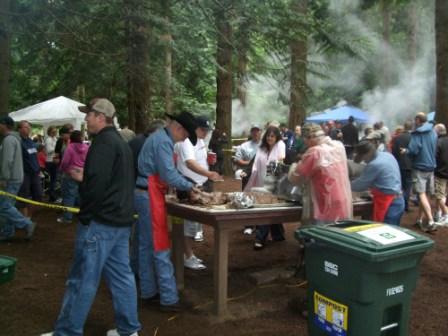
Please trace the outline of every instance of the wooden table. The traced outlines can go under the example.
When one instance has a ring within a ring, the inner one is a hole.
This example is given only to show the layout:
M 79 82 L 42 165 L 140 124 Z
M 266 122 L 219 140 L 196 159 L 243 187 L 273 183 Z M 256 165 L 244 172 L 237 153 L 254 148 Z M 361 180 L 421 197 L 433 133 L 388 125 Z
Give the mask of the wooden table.
M 228 270 L 229 238 L 229 232 L 233 230 L 239 230 L 248 225 L 288 223 L 296 223 L 300 221 L 302 212 L 302 206 L 291 206 L 264 208 L 238 209 L 232 209 L 218 210 L 178 203 L 168 199 L 167 204 L 168 214 L 174 216 L 198 222 L 213 227 L 214 231 L 214 313 L 219 317 L 225 316 L 227 312 Z M 184 289 L 184 234 L 183 221 L 175 223 L 172 227 L 173 243 L 173 255 L 177 284 L 179 289 Z M 354 202 L 354 216 L 360 216 L 365 219 L 371 218 L 371 213 L 372 209 L 370 201 Z

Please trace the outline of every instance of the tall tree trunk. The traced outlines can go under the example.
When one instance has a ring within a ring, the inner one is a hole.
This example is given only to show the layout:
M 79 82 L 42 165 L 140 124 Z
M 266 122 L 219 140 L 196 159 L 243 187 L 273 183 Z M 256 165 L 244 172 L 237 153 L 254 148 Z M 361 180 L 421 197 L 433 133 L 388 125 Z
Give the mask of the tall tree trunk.
M 217 53 L 216 57 L 217 61 L 217 72 L 216 117 L 216 126 L 230 136 L 232 131 L 232 43 L 232 28 L 229 19 L 230 14 L 228 9 L 231 2 L 231 0 L 227 1 L 221 1 L 221 5 L 216 9 L 215 16 L 217 31 Z
M 237 40 L 238 49 L 237 66 L 237 81 L 236 94 L 242 106 L 246 106 L 247 102 L 247 86 L 248 78 L 247 74 L 248 58 L 248 52 L 250 41 L 250 24 L 247 17 L 245 17 L 239 28 Z
M 436 0 L 435 26 L 436 36 L 436 55 L 437 59 L 436 72 L 437 79 L 436 102 L 436 121 L 444 124 L 448 127 L 448 2 L 445 0 Z
M 172 41 L 172 34 L 167 34 L 162 36 L 162 38 L 166 44 L 165 47 L 165 65 L 164 63 L 165 71 L 164 93 L 165 105 L 165 112 L 171 114 L 173 109 L 172 94 L 172 45 L 171 47 Z
M 296 40 L 292 41 L 290 45 L 291 59 L 290 90 L 290 107 L 288 125 L 289 129 L 294 129 L 296 125 L 300 125 L 305 121 L 306 117 L 305 102 L 306 104 L 306 87 L 307 89 L 306 81 L 307 59 L 307 41 L 306 37 L 300 37 Z M 308 0 L 296 0 L 294 10 L 300 15 L 307 15 Z
M 10 35 L 9 33 L 10 29 L 9 22 L 10 0 L 0 0 L 0 116 L 5 115 L 9 112 L 9 87 L 10 65 Z
M 418 4 L 412 0 L 409 4 L 409 15 L 408 13 L 409 21 L 409 42 L 408 47 L 409 61 L 411 66 L 414 66 L 417 59 L 417 44 L 418 24 L 419 24 L 417 8 Z
M 383 57 L 383 83 L 384 87 L 388 87 L 391 83 L 390 74 L 390 61 L 389 57 L 390 37 L 390 5 L 389 0 L 381 0 L 380 7 L 383 20 L 383 42 L 384 46 Z
M 165 47 L 165 54 L 164 69 L 165 75 L 163 93 L 165 101 L 165 113 L 172 113 L 173 108 L 172 95 L 172 40 L 173 42 L 171 31 L 171 4 L 169 0 L 161 0 L 161 5 L 163 9 L 163 13 L 165 17 L 164 28 L 165 32 L 161 37 Z
M 129 128 L 134 129 L 137 133 L 141 133 L 147 128 L 149 120 L 151 93 L 149 71 L 149 47 L 150 27 L 145 15 L 147 11 L 144 5 L 144 1 L 134 0 L 124 0 L 127 7 L 127 47 L 127 86 L 128 124 Z

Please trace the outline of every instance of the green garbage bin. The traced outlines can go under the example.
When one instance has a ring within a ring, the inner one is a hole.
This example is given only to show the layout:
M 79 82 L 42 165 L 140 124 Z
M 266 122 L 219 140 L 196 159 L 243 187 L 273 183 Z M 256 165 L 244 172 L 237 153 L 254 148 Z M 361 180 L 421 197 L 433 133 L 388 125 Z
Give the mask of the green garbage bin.
M 7 282 L 13 280 L 15 272 L 16 260 L 16 259 L 11 257 L 0 255 L 0 284 L 6 283 Z
M 433 240 L 409 230 L 384 224 L 361 221 L 346 221 L 330 225 L 308 227 L 296 230 L 296 238 L 305 242 L 305 261 L 308 284 L 308 328 L 310 336 L 408 336 L 408 325 L 411 297 L 416 285 L 419 264 L 426 251 L 433 246 Z

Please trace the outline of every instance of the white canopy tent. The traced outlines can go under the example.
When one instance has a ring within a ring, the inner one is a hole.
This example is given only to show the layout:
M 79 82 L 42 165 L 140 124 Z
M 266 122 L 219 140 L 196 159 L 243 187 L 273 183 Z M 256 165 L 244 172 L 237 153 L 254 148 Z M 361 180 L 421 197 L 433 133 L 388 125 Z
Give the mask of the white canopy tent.
M 46 129 L 50 126 L 61 126 L 70 122 L 74 127 L 74 129 L 80 130 L 81 126 L 84 122 L 85 114 L 78 110 L 78 106 L 84 106 L 84 104 L 62 96 L 57 97 L 13 112 L 9 113 L 9 115 L 15 122 L 25 120 L 33 124 L 42 125 L 46 135 Z

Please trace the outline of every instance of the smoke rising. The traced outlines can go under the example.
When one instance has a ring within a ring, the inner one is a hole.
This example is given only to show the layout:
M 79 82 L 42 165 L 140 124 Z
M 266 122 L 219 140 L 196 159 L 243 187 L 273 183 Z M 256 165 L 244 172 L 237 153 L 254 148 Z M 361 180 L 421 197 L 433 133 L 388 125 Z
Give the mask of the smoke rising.
M 381 120 L 391 128 L 413 117 L 418 111 L 431 112 L 435 104 L 435 61 L 434 0 L 426 1 L 416 0 L 392 11 L 391 32 L 398 22 L 403 35 L 398 35 L 396 31 L 390 34 L 393 39 L 388 45 L 382 39 L 381 18 L 377 8 L 368 9 L 367 13 L 360 8 L 361 0 L 328 0 L 330 12 L 343 26 L 344 33 L 352 40 L 364 40 L 364 48 L 360 49 L 360 58 L 351 58 L 342 53 L 332 54 L 322 54 L 318 46 L 310 40 L 308 62 L 325 75 L 319 76 L 308 72 L 307 83 L 313 92 L 320 92 L 319 101 L 309 105 L 308 112 L 324 110 L 335 105 L 341 100 L 353 101 L 354 96 L 358 106 L 369 114 L 373 122 Z M 270 77 L 258 77 L 249 81 L 248 88 L 247 107 L 242 107 L 238 100 L 233 100 L 233 135 L 240 135 L 248 130 L 252 123 L 263 124 L 270 120 L 287 121 L 288 107 L 278 99 L 279 94 L 288 96 L 288 88 Z M 416 46 L 416 58 L 413 62 L 408 52 L 409 46 L 409 37 L 404 30 L 411 20 L 407 10 L 412 4 L 418 7 Z M 388 84 L 384 82 L 385 73 L 389 79 Z

